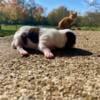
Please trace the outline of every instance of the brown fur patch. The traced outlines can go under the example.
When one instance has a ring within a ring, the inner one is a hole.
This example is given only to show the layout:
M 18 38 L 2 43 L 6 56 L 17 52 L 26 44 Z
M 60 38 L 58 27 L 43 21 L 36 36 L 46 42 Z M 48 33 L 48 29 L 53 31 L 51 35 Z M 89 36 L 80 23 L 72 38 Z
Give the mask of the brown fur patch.
M 39 34 L 39 28 L 32 28 L 28 31 L 31 33 L 35 33 Z
M 38 43 L 39 41 L 39 28 L 31 28 L 28 33 L 26 33 L 22 35 L 22 39 L 25 45 L 26 43 L 27 45 L 27 39 L 29 39 L 34 43 Z
M 33 43 L 38 43 L 39 41 L 39 28 L 32 28 L 29 30 L 28 37 Z

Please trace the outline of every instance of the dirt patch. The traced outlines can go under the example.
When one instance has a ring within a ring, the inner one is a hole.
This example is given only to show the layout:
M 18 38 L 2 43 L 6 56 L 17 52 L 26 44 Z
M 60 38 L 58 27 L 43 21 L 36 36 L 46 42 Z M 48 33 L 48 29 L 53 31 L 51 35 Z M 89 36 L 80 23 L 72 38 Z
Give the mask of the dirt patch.
M 55 55 L 56 55 L 55 59 L 49 60 L 45 58 L 42 54 L 38 53 L 31 54 L 29 57 L 21 57 L 16 50 L 13 50 L 10 45 L 12 38 L 12 36 L 6 37 L 0 37 L 0 100 L 100 100 L 100 32 L 92 31 L 77 31 L 77 43 L 75 47 L 75 48 L 70 51 L 54 51 Z

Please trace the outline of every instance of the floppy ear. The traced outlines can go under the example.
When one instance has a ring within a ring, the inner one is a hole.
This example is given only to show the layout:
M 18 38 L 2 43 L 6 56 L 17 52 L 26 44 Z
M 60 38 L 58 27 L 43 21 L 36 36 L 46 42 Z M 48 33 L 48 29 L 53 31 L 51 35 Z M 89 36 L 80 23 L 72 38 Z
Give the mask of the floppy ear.
M 65 48 L 69 49 L 67 48 L 73 48 L 76 42 L 76 34 L 75 36 L 74 32 L 68 31 L 70 32 L 66 32 L 66 36 L 67 40 L 65 46 Z
M 34 43 L 38 43 L 39 41 L 39 28 L 33 28 L 31 29 L 30 29 L 28 34 L 27 35 L 28 38 Z

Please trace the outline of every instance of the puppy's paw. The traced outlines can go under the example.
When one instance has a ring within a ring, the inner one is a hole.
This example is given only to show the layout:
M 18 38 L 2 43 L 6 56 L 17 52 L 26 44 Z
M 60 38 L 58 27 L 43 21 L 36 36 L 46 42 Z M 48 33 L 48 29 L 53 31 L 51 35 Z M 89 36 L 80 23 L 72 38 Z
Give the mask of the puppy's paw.
M 29 53 L 26 51 L 20 51 L 20 54 L 23 56 L 29 56 Z
M 49 52 L 45 52 L 44 55 L 47 59 L 53 59 L 54 58 L 54 54 L 52 52 L 48 51 Z
M 47 59 L 53 59 L 54 57 L 55 56 L 51 53 L 46 53 L 45 56 Z

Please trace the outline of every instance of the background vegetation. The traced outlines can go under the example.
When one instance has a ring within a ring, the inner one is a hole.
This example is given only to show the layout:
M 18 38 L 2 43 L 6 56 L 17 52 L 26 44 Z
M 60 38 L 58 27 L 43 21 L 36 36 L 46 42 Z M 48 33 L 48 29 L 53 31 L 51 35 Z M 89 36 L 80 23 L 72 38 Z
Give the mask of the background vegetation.
M 68 15 L 71 10 L 70 10 L 67 8 L 63 6 L 57 7 L 59 8 L 53 9 L 50 13 L 49 12 L 47 16 L 46 13 L 46 9 L 43 9 L 45 8 L 41 6 L 37 4 L 36 4 L 34 0 L 29 0 L 28 4 L 27 2 L 26 4 L 25 0 L 0 0 L 0 36 L 8 35 L 12 33 L 14 31 L 21 25 L 36 25 L 51 26 L 56 27 L 58 23 L 63 17 Z M 75 22 L 73 26 L 76 27 L 81 27 L 81 29 L 85 29 L 100 30 L 100 9 L 99 9 L 92 12 L 88 12 L 84 15 L 82 15 L 78 14 L 77 20 Z

